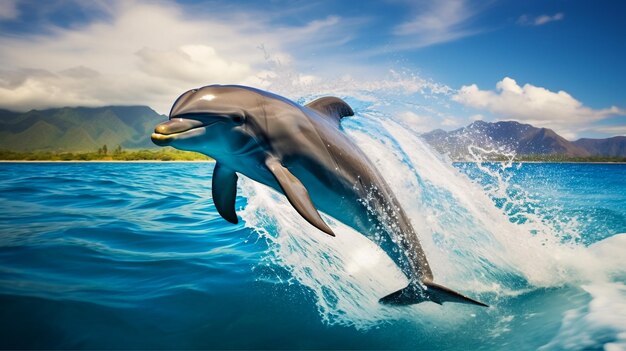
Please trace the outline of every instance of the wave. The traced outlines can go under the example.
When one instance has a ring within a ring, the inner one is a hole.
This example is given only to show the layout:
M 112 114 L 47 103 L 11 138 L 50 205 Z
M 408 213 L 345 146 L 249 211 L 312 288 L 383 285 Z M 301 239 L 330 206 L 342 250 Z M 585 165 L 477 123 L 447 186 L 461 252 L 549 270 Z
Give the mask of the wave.
M 314 292 L 320 317 L 329 324 L 351 325 L 359 329 L 368 329 L 392 320 L 405 319 L 456 326 L 481 313 L 502 317 L 510 300 L 538 290 L 565 287 L 584 287 L 597 284 L 615 284 L 616 277 L 625 273 L 624 259 L 618 254 L 626 249 L 626 243 L 613 237 L 611 247 L 618 247 L 612 256 L 576 241 L 576 224 L 550 219 L 550 210 L 535 211 L 536 202 L 529 192 L 520 191 L 504 174 L 507 169 L 521 167 L 513 161 L 497 165 L 495 169 L 477 163 L 481 178 L 472 179 L 433 150 L 412 131 L 388 116 L 357 106 L 358 116 L 342 120 L 342 127 L 380 170 L 410 217 L 428 257 L 437 282 L 466 293 L 493 306 L 486 311 L 456 304 L 437 305 L 426 303 L 401 308 L 385 306 L 378 303 L 379 298 L 406 285 L 408 281 L 385 252 L 365 236 L 325 215 L 337 237 L 333 238 L 322 235 L 295 212 L 284 197 L 265 187 L 246 179 L 242 181 L 242 192 L 249 202 L 242 214 L 247 226 L 255 230 L 270 243 L 269 260 L 291 272 L 290 283 L 297 283 Z M 481 182 L 485 176 L 491 180 L 488 188 Z

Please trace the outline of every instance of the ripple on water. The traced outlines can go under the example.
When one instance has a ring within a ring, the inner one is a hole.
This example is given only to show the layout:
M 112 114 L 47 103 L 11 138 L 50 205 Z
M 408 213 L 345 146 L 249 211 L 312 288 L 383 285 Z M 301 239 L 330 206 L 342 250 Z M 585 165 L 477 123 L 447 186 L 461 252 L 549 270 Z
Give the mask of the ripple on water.
M 454 171 L 434 161 L 417 145 L 387 155 L 384 142 L 367 153 L 386 169 L 395 169 L 388 178 L 405 189 L 398 192 L 421 235 L 432 236 L 432 242 L 424 241 L 439 280 L 488 300 L 493 307 L 479 311 L 469 306 L 424 304 L 407 308 L 388 308 L 376 301 L 395 279 L 393 266 L 367 266 L 375 256 L 360 234 L 343 228 L 337 238 L 322 237 L 296 214 L 284 198 L 237 198 L 237 208 L 246 220 L 234 226 L 220 218 L 211 199 L 211 164 L 156 163 L 152 164 L 0 164 L 0 297 L 2 321 L 1 326 L 19 347 L 36 335 L 48 342 L 33 348 L 164 348 L 235 348 L 305 348 L 496 349 L 511 345 L 525 345 L 528 349 L 577 344 L 580 336 L 594 340 L 576 345 L 595 347 L 624 331 L 619 320 L 603 317 L 623 300 L 623 288 L 599 290 L 603 285 L 590 282 L 582 289 L 577 286 L 584 277 L 568 272 L 580 269 L 596 279 L 623 280 L 622 242 L 612 241 L 596 257 L 584 250 L 574 251 L 585 264 L 573 265 L 567 252 L 549 243 L 542 253 L 553 256 L 558 264 L 551 266 L 515 235 L 521 234 L 509 221 L 495 222 L 492 236 L 482 235 L 491 217 L 470 216 L 477 212 L 493 215 L 491 200 L 484 194 L 471 192 L 471 196 L 485 200 L 476 208 L 462 209 L 455 201 L 456 197 L 464 199 L 473 187 Z M 559 201 L 560 212 L 544 219 L 575 218 L 574 228 L 583 228 L 581 236 L 592 243 L 622 229 L 625 212 L 626 167 L 599 173 L 580 166 L 545 166 L 547 176 L 535 165 L 515 170 L 526 190 L 536 190 L 538 210 L 521 203 L 518 213 L 542 214 L 540 210 Z M 503 266 L 497 258 L 510 261 L 512 253 L 521 253 L 518 265 Z M 581 333 L 577 319 L 593 327 L 593 332 Z M 571 185 L 589 188 L 578 195 Z M 274 339 L 277 324 L 285 333 Z M 495 245 L 504 237 L 514 244 Z M 601 275 L 603 266 L 612 274 Z M 475 279 L 487 284 L 473 286 Z M 407 171 L 416 177 L 402 176 Z

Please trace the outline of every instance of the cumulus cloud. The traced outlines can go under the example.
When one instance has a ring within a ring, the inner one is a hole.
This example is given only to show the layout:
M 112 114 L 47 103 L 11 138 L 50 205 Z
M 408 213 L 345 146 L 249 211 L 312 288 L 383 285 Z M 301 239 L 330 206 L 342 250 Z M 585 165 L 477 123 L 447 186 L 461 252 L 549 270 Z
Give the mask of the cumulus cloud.
M 420 115 L 412 111 L 404 111 L 396 114 L 396 120 L 411 128 L 415 131 L 419 133 L 423 133 L 428 132 L 434 129 L 432 125 L 437 125 L 437 120 L 431 116 L 425 115 Z
M 458 119 L 449 116 L 445 117 L 433 115 L 421 114 L 416 113 L 413 111 L 402 111 L 394 115 L 394 120 L 398 121 L 413 130 L 419 133 L 426 133 L 438 128 L 450 129 L 462 126 L 462 124 Z
M 29 34 L 24 37 L 0 37 L 0 44 L 3 48 L 0 54 L 4 70 L 0 72 L 0 103 L 3 107 L 19 110 L 70 105 L 145 104 L 152 106 L 163 112 L 177 95 L 191 87 L 213 83 L 239 83 L 252 78 L 257 72 L 250 68 L 255 65 L 259 66 L 264 63 L 263 55 L 255 46 L 269 39 L 246 32 L 251 28 L 244 27 L 240 32 L 223 23 L 212 21 L 189 20 L 175 5 L 128 2 L 121 2 L 112 9 L 111 20 L 97 20 L 83 27 L 66 29 L 57 27 L 50 27 L 42 34 Z
M 21 111 L 66 106 L 146 105 L 166 114 L 177 96 L 188 89 L 209 84 L 242 84 L 267 89 L 295 100 L 304 99 L 309 100 L 322 95 L 348 96 L 368 103 L 386 116 L 409 110 L 422 119 L 413 119 L 424 131 L 439 127 L 459 125 L 455 119 L 435 108 L 437 104 L 445 110 L 453 90 L 445 84 L 438 83 L 407 70 L 391 70 L 378 64 L 371 64 L 359 57 L 348 57 L 341 48 L 364 22 L 364 18 L 343 18 L 336 16 L 325 16 L 297 25 L 273 20 L 252 11 L 238 12 L 234 7 L 219 11 L 220 16 L 201 16 L 183 10 L 189 9 L 175 3 L 132 1 L 75 3 L 89 13 L 99 13 L 88 22 L 66 28 L 44 23 L 45 29 L 18 35 L 0 35 L 0 100 L 0 107 Z
M 351 30 L 361 24 L 360 20 L 342 20 L 336 16 L 325 17 L 298 25 L 272 25 L 265 16 L 255 16 L 254 12 L 221 11 L 219 16 L 201 16 L 185 12 L 181 6 L 174 3 L 132 1 L 116 1 L 96 8 L 105 15 L 95 17 L 90 23 L 66 28 L 49 25 L 37 34 L 23 34 L 19 36 L 0 36 L 0 62 L 4 63 L 0 71 L 0 107 L 18 110 L 75 105 L 146 104 L 162 112 L 168 111 L 171 103 L 180 93 L 190 88 L 211 84 L 244 84 L 265 87 L 279 60 L 281 65 L 289 65 L 293 63 L 292 48 L 304 38 L 308 40 L 307 50 L 322 49 L 328 45 L 338 45 L 349 40 Z M 302 81 L 311 82 L 313 77 L 304 75 Z M 1 2 L 3 8 L 8 8 L 9 2 Z
M 564 19 L 564 14 L 560 12 L 551 16 L 549 15 L 542 15 L 534 17 L 527 15 L 523 15 L 519 17 L 517 23 L 521 25 L 525 25 L 540 26 L 546 24 L 550 22 L 559 21 Z
M 475 84 L 464 86 L 452 97 L 453 100 L 467 106 L 491 112 L 499 119 L 511 119 L 526 122 L 534 125 L 558 129 L 562 132 L 571 134 L 585 125 L 601 120 L 610 116 L 626 114 L 626 110 L 614 106 L 603 109 L 594 109 L 587 106 L 564 91 L 553 92 L 545 88 L 527 84 L 521 86 L 512 78 L 506 77 L 496 84 L 496 90 L 482 90 Z
M 150 76 L 166 79 L 178 80 L 182 82 L 188 82 L 196 80 L 201 77 L 207 81 L 227 81 L 240 82 L 253 73 L 250 63 L 238 62 L 221 57 L 213 47 L 202 45 L 184 45 L 171 50 L 158 50 L 144 47 L 135 54 L 139 57 L 139 68 Z

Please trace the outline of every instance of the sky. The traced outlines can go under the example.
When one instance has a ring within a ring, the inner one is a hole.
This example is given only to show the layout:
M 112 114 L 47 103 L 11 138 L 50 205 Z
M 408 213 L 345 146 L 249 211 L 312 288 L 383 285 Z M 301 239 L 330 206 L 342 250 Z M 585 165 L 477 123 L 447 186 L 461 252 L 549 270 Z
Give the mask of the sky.
M 552 129 L 569 139 L 626 135 L 626 1 L 534 1 L 395 0 L 379 1 L 242 1 L 40 0 L 0 0 L 0 108 L 19 111 L 69 106 L 146 105 L 166 115 L 176 97 L 188 89 L 213 84 L 244 84 L 267 90 L 301 101 L 328 94 L 364 101 L 422 133 L 437 128 L 452 130 L 478 120 L 493 121 L 512 120 Z

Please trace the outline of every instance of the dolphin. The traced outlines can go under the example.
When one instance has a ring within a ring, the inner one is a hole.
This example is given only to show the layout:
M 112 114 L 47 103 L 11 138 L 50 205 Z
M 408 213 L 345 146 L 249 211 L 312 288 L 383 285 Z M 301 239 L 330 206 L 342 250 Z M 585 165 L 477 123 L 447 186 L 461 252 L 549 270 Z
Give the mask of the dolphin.
M 454 302 L 488 306 L 434 282 L 431 268 L 410 220 L 380 173 L 367 157 L 342 131 L 340 124 L 341 118 L 354 115 L 352 108 L 338 97 L 323 97 L 302 106 L 276 94 L 249 87 L 234 85 L 210 85 L 183 93 L 174 103 L 167 121 L 157 125 L 151 139 L 157 145 L 202 153 L 216 160 L 212 181 L 212 195 L 217 210 L 224 219 L 232 223 L 238 223 L 235 207 L 238 173 L 283 193 L 294 208 L 304 219 L 327 235 L 335 236 L 318 211 L 325 213 L 363 233 L 372 233 L 383 230 L 404 253 L 397 263 L 410 280 L 408 286 L 379 299 L 381 303 L 406 305 L 429 301 L 437 303 Z

